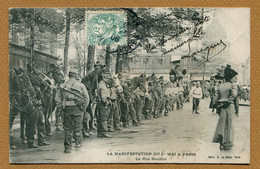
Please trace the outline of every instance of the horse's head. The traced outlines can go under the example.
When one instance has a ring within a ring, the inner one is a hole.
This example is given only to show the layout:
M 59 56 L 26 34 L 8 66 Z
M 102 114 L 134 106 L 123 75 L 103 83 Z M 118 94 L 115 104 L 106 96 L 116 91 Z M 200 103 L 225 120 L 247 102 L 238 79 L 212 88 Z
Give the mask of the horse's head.
M 17 94 L 18 92 L 21 93 L 17 95 L 19 95 L 23 98 L 22 99 L 23 104 L 26 104 L 32 100 L 31 105 L 33 105 L 33 102 L 36 101 L 36 94 L 32 84 L 28 76 L 28 73 L 21 68 L 17 69 L 14 69 L 14 73 L 11 82 L 12 84 L 10 85 L 15 87 L 13 91 Z
M 82 78 L 81 82 L 84 84 L 88 91 L 89 92 L 90 100 L 93 100 L 95 95 L 95 90 L 96 90 L 98 85 L 102 78 L 102 74 L 105 72 L 109 72 L 109 70 L 106 66 L 102 65 L 97 65 L 99 66 L 96 66 L 94 70 L 90 72 L 88 72 L 88 74 L 84 77 Z
M 142 92 L 147 93 L 148 91 L 148 77 L 147 79 L 146 74 L 142 74 L 138 77 L 134 77 L 132 80 L 132 86 L 134 90 L 135 90 L 138 86 Z
M 32 86 L 31 82 L 26 71 L 21 68 L 18 69 L 14 68 L 15 73 L 14 76 L 15 74 L 15 79 L 14 83 L 18 85 L 16 86 L 20 88 L 18 89 L 24 90 L 28 88 L 31 88 Z
M 150 86 L 154 86 L 155 84 L 158 80 L 158 79 L 155 74 L 156 73 L 152 73 L 148 78 L 148 82 L 149 80 L 148 84 L 149 82 Z
M 21 84 L 19 77 L 17 76 L 18 72 L 17 68 L 16 70 L 15 68 L 14 70 L 9 72 L 9 90 L 11 91 L 18 92 L 22 92 L 23 90 L 23 86 Z M 23 73 L 23 70 L 19 70 L 19 74 Z
M 48 77 L 49 75 L 49 77 L 54 79 L 55 83 L 59 85 L 65 82 L 65 78 L 66 78 L 65 74 L 63 72 L 60 67 L 54 64 L 50 64 L 50 70 L 47 74 Z
M 28 76 L 33 86 L 40 87 L 41 91 L 46 91 L 48 90 L 50 92 L 55 88 L 54 83 L 48 76 L 44 74 L 40 71 L 34 68 L 32 69 L 31 67 L 29 70 L 27 65 L 28 75 Z
M 119 79 L 118 78 L 118 74 L 113 74 L 112 77 L 112 82 L 114 85 L 119 91 L 121 94 L 123 92 L 123 88 L 122 87 Z

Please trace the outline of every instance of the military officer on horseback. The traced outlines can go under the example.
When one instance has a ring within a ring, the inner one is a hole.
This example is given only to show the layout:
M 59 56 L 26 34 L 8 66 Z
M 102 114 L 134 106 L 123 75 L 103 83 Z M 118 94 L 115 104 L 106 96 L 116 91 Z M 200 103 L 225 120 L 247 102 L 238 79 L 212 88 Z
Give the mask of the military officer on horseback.
M 82 139 L 82 132 L 81 134 L 83 116 L 83 112 L 88 105 L 89 103 L 89 96 L 85 86 L 77 80 L 77 76 L 78 72 L 76 68 L 70 68 L 69 73 L 69 79 L 65 84 L 60 86 L 59 90 L 57 92 L 55 99 L 57 103 L 57 106 L 62 108 L 64 111 L 64 119 L 63 123 L 65 134 L 64 144 L 65 148 L 64 153 L 70 153 L 72 148 L 72 137 L 74 138 L 75 142 L 75 148 L 81 148 L 82 144 L 81 145 Z

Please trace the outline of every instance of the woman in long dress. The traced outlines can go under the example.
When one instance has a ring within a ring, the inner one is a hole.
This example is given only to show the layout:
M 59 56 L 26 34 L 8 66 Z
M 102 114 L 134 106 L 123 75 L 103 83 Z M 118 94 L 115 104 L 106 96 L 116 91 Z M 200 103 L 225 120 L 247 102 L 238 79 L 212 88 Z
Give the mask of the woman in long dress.
M 227 150 L 231 149 L 233 145 L 234 133 L 234 132 L 232 124 L 232 120 L 234 111 L 234 107 L 233 102 L 234 98 L 237 94 L 237 86 L 233 84 L 236 79 L 235 77 L 238 73 L 231 69 L 230 65 L 229 64 L 225 69 L 224 75 L 225 81 L 225 83 L 221 84 L 218 89 L 217 92 L 217 106 L 220 110 L 219 116 L 219 120 L 217 126 L 213 140 L 213 143 L 220 143 L 220 150 Z

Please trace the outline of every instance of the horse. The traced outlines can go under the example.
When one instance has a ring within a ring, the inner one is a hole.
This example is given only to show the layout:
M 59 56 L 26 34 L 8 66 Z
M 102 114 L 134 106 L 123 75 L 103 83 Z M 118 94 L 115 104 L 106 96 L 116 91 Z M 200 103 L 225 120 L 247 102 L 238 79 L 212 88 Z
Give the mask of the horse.
M 28 142 L 28 144 L 32 144 L 34 140 L 34 135 L 36 131 L 35 125 L 36 126 L 39 113 L 40 110 L 35 106 L 39 104 L 38 101 L 35 89 L 32 85 L 27 72 L 21 68 L 18 69 L 14 68 L 14 71 L 10 71 L 9 78 L 9 93 L 10 99 L 9 101 L 10 105 L 9 124 L 9 128 L 11 131 L 13 124 L 14 120 L 19 111 L 20 113 L 21 119 L 20 123 L 21 127 L 21 133 L 20 137 L 22 138 L 22 142 L 24 143 Z M 10 134 L 10 144 L 11 148 L 15 148 L 15 146 L 13 142 L 13 138 Z M 26 124 L 26 129 L 25 126 L 25 122 Z
M 120 83 L 120 81 L 118 77 L 118 74 L 112 74 L 112 80 L 118 90 L 119 93 L 123 93 L 123 89 Z
M 148 85 L 149 87 L 147 88 L 153 89 L 155 85 L 155 83 L 159 80 L 156 76 L 155 73 L 152 73 L 149 77 L 148 75 L 147 81 L 148 79 Z
M 92 72 L 88 73 L 85 77 L 83 77 L 81 82 L 83 83 L 88 91 L 89 95 L 89 99 L 90 101 L 88 107 L 86 108 L 86 112 L 88 112 L 90 116 L 90 120 L 89 120 L 82 120 L 87 122 L 85 122 L 85 124 L 83 123 L 83 128 L 85 128 L 87 130 L 91 130 L 96 129 L 94 119 L 95 117 L 96 103 L 97 87 L 102 78 L 103 71 L 104 72 L 109 72 L 109 70 L 107 66 L 105 65 L 100 65 L 100 66 L 95 68 Z M 88 123 L 87 121 L 89 121 L 89 123 L 90 124 L 86 124 L 87 123 Z M 85 119 L 87 118 L 84 114 Z
M 25 107 L 23 107 L 24 103 L 23 102 L 23 95 L 21 91 L 23 90 L 22 85 L 20 85 L 18 77 L 15 70 L 9 72 L 9 105 L 10 103 L 9 110 L 9 130 L 12 130 L 13 124 L 14 121 L 16 116 L 20 113 L 20 138 L 22 139 L 22 143 L 27 143 L 25 129 Z M 12 139 L 11 139 L 10 138 L 10 142 L 13 147 L 11 140 L 12 142 Z
M 64 73 L 63 72 L 60 67 L 54 64 L 50 64 L 50 70 L 45 74 L 49 77 L 52 77 L 54 80 L 56 85 L 59 86 L 59 85 L 64 83 L 66 81 L 66 77 Z
M 40 91 L 42 106 L 44 114 L 45 122 L 46 135 L 51 135 L 51 125 L 49 120 L 51 116 L 51 115 L 54 110 L 56 106 L 55 99 L 56 88 L 53 81 L 46 75 L 44 74 L 40 71 L 35 68 L 31 67 L 29 63 L 27 66 L 28 74 L 28 76 L 33 86 L 39 87 L 40 89 Z
M 129 82 L 127 86 L 125 85 L 123 85 L 124 92 L 128 98 L 132 98 L 132 102 L 130 101 L 127 106 L 125 103 L 121 102 L 121 107 L 124 109 L 128 109 L 126 110 L 122 110 L 121 108 L 122 113 L 124 111 L 130 111 L 130 115 L 132 116 L 133 124 L 135 125 L 142 124 L 142 118 L 143 113 L 142 111 L 145 103 L 145 99 L 148 94 L 148 82 L 147 78 L 145 74 L 141 74 L 140 76 L 132 78 Z M 124 120 L 126 122 L 127 115 L 125 115 Z
M 67 81 L 67 77 L 66 76 L 61 69 L 60 66 L 59 66 L 55 64 L 50 64 L 50 70 L 45 74 L 49 77 L 53 79 L 57 88 L 62 84 L 66 82 L 64 81 Z M 63 113 L 62 111 L 58 106 L 55 112 L 56 122 L 55 126 L 56 124 L 56 130 L 59 131 L 60 131 L 59 125 L 60 123 L 60 119 L 63 119 Z M 55 89 L 53 94 L 54 96 L 56 92 Z

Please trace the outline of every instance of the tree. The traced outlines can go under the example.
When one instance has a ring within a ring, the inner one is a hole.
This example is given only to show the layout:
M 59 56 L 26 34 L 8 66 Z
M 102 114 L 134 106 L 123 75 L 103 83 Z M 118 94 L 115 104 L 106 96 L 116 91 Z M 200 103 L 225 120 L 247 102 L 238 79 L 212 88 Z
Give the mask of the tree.
M 70 18 L 70 22 L 74 25 L 74 29 L 75 27 L 77 32 L 78 32 L 84 29 L 85 19 L 85 8 L 71 8 L 70 11 L 71 15 Z M 94 68 L 94 64 L 95 46 L 93 45 L 88 45 L 87 60 L 87 64 L 86 69 L 88 70 L 84 70 L 84 72 L 87 71 L 87 73 L 93 70 Z M 77 47 L 76 49 L 76 51 L 78 47 L 79 50 L 80 46 L 79 43 Z M 85 51 L 85 46 L 84 47 L 84 53 Z M 85 62 L 83 67 L 85 67 L 85 63 L 86 64 Z M 85 45 L 87 44 L 83 44 Z
M 110 49 L 110 45 L 107 45 L 106 47 L 106 51 L 107 51 L 105 55 L 105 64 L 109 67 L 110 67 L 111 61 L 112 57 L 111 59 L 111 54 L 109 53 Z
M 95 49 L 95 45 L 88 45 L 88 50 L 87 65 L 87 73 L 93 70 L 94 68 L 94 61 Z
M 128 49 L 129 43 L 136 42 L 134 41 L 140 40 L 141 42 L 139 46 L 144 48 L 151 47 L 151 48 L 147 49 L 147 52 L 150 52 L 152 48 L 157 48 L 157 46 L 163 46 L 165 41 L 164 38 L 168 36 L 172 36 L 184 29 L 181 25 L 177 25 L 179 21 L 186 20 L 193 22 L 200 19 L 199 14 L 195 8 L 190 8 L 185 10 L 184 8 L 168 8 L 163 10 L 167 12 L 158 12 L 153 8 L 122 8 L 127 14 L 127 33 L 128 43 L 125 48 L 118 48 L 117 46 L 117 57 L 117 62 L 121 62 L 116 64 L 116 70 L 118 71 L 122 70 L 123 65 L 129 68 L 128 60 L 129 60 L 128 56 L 132 51 Z M 155 45 L 151 45 L 150 39 L 153 39 L 156 43 Z M 119 69 L 118 66 L 122 66 Z
M 13 8 L 9 10 L 9 25 L 13 25 L 13 24 L 19 28 L 15 30 L 13 28 L 12 30 L 12 34 L 18 33 L 18 32 L 24 35 L 26 40 L 27 38 L 27 30 L 29 30 L 29 45 L 30 51 L 31 63 L 34 61 L 35 57 L 34 53 L 35 43 L 36 45 L 38 40 L 39 41 L 41 41 L 37 44 L 43 44 L 45 43 L 40 43 L 46 41 L 46 38 L 35 38 L 41 33 L 51 32 L 56 34 L 62 31 L 64 26 L 64 22 L 63 17 L 61 13 L 57 12 L 57 9 L 49 8 Z
M 73 39 L 72 43 L 73 43 L 77 53 L 77 57 L 76 58 L 77 62 L 76 64 L 79 69 L 79 73 L 81 74 L 82 70 L 83 67 L 83 73 L 85 77 L 86 68 L 85 63 L 85 52 L 84 37 L 82 37 L 82 30 L 85 30 L 83 29 L 82 29 L 82 25 L 75 24 L 74 27 L 75 27 L 76 33 Z M 82 62 L 83 59 L 83 64 Z
M 117 67 L 115 67 L 116 73 L 117 74 L 121 72 L 122 72 L 122 55 L 120 53 L 120 49 L 119 51 L 120 46 L 120 44 L 117 48 L 116 64 L 115 66 Z
M 64 70 L 63 70 L 66 75 L 67 73 L 68 57 L 68 55 L 69 41 L 70 35 L 70 31 L 71 15 L 70 8 L 69 8 L 67 9 L 66 10 L 66 24 L 65 39 L 64 54 Z

